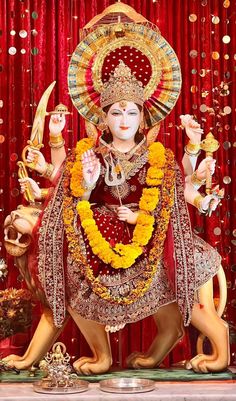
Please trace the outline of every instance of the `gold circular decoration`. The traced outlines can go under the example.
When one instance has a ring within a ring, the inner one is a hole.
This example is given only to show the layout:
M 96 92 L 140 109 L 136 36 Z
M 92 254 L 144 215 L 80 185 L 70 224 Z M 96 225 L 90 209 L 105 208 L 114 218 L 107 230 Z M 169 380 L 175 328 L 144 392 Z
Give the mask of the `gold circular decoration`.
M 190 14 L 189 17 L 189 21 L 192 22 L 196 22 L 197 20 L 197 15 L 195 14 Z
M 217 60 L 221 57 L 220 56 L 219 52 L 215 51 L 213 51 L 212 54 L 212 58 L 213 60 Z
M 212 19 L 212 23 L 215 24 L 219 24 L 220 20 L 221 19 L 217 16 L 213 16 Z
M 224 35 L 222 39 L 223 43 L 227 44 L 230 43 L 231 39 L 232 38 L 228 35 Z
M 223 3 L 223 7 L 226 8 L 228 8 L 230 5 L 230 1 L 229 0 L 225 0 Z
M 231 177 L 227 176 L 223 177 L 223 183 L 226 184 L 230 184 L 231 182 Z
M 198 51 L 196 50 L 191 50 L 189 54 L 191 56 L 189 57 L 196 58 L 198 55 Z
M 213 231 L 215 235 L 218 235 L 216 236 L 221 235 L 221 228 L 219 227 L 215 227 Z
M 198 90 L 197 86 L 193 85 L 192 85 L 190 89 L 191 93 L 196 93 Z
M 205 112 L 207 111 L 207 107 L 206 104 L 201 104 L 200 107 L 200 111 L 204 113 Z
M 225 114 L 230 114 L 232 111 L 231 107 L 229 106 L 225 106 L 223 110 Z

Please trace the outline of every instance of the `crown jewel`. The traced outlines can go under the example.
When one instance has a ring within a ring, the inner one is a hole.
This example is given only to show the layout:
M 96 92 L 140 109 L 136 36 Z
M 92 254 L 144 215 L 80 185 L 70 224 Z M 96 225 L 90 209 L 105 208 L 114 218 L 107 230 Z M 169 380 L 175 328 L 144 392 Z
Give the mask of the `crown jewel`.
M 134 75 L 132 75 L 131 70 L 121 59 L 118 66 L 115 69 L 113 74 L 111 74 L 109 80 L 104 84 L 104 88 L 101 94 L 100 103 L 101 101 L 101 107 L 103 108 L 109 105 L 113 104 L 122 100 L 131 101 L 138 104 L 142 106 L 144 102 L 144 89 L 142 85 L 142 82 L 138 81 Z

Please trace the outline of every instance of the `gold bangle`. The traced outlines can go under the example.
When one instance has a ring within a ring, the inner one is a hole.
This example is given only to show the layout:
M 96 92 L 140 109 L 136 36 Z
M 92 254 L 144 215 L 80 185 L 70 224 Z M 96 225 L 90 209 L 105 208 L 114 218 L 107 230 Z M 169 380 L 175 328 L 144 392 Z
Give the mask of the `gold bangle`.
M 191 181 L 193 185 L 201 186 L 205 184 L 206 182 L 206 180 L 205 179 L 201 180 L 197 178 L 197 171 L 194 171 L 192 175 L 191 176 Z
M 54 149 L 58 149 L 63 147 L 65 143 L 65 142 L 64 138 L 62 141 L 56 144 L 54 144 L 50 142 L 48 142 L 49 146 Z
M 49 188 L 42 188 L 41 191 L 41 199 L 44 199 L 48 196 L 49 192 Z
M 194 144 L 189 141 L 187 145 L 186 146 L 188 151 L 191 152 L 197 153 L 200 149 L 200 143 L 196 144 Z
M 49 139 L 51 144 L 57 144 L 62 142 L 63 140 L 62 134 L 60 133 L 59 135 L 55 136 L 54 136 L 50 134 L 49 135 Z
M 65 142 L 65 140 L 63 138 L 61 132 L 60 134 L 56 136 L 50 135 L 49 136 L 49 145 L 51 148 L 58 149 L 64 146 Z
M 201 203 L 204 198 L 202 195 L 197 195 L 194 199 L 194 201 L 193 202 L 195 207 L 197 208 L 200 213 L 205 213 L 205 212 L 202 208 Z
M 189 155 L 189 156 L 196 157 L 200 154 L 201 151 L 200 144 L 193 144 L 189 141 L 187 145 L 184 147 L 185 153 Z
M 195 152 L 189 152 L 187 148 L 187 146 L 185 146 L 184 149 L 185 153 L 188 155 L 192 157 L 196 157 L 200 154 L 201 150 L 200 148 L 199 151 L 194 153 Z
M 46 167 L 45 171 L 41 174 L 42 177 L 47 178 L 49 179 L 52 175 L 54 170 L 54 166 L 52 164 L 48 163 L 46 163 Z

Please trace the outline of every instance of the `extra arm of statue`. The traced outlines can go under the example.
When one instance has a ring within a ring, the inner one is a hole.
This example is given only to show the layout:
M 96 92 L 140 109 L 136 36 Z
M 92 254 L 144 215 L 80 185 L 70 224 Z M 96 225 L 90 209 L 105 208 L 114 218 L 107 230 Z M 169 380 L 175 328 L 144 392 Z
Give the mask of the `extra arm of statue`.
M 31 177 L 27 177 L 18 180 L 20 184 L 21 193 L 22 193 L 23 195 L 27 188 L 27 183 L 29 183 L 31 190 L 35 200 L 39 200 L 43 199 L 42 192 L 42 191 L 39 186 L 36 182 L 36 181 L 30 178 Z
M 213 188 L 213 193 L 204 197 L 198 191 L 192 184 L 187 182 L 185 186 L 185 192 L 184 190 L 185 199 L 187 202 L 196 207 L 199 211 L 199 212 L 210 216 L 212 212 L 216 210 L 217 207 L 221 200 L 215 193 Z M 216 187 L 215 189 L 217 193 L 219 187 Z
M 53 165 L 55 168 L 55 172 L 54 176 L 55 176 L 58 170 L 64 161 L 66 157 L 66 153 L 64 145 L 64 141 L 62 137 L 62 132 L 65 126 L 65 122 L 66 122 L 64 114 L 56 114 L 51 116 L 49 124 L 50 137 L 50 141 L 51 143 L 53 139 L 60 140 L 61 137 L 61 145 L 59 141 L 58 146 L 51 146 L 51 161 Z
M 216 160 L 211 157 L 207 157 L 201 161 L 198 167 L 194 172 L 194 173 L 185 177 L 185 182 L 191 183 L 194 187 L 198 190 L 201 186 L 206 184 L 206 182 L 208 171 L 210 172 L 211 176 L 214 174 L 215 170 Z
M 49 143 L 51 146 L 51 161 L 54 168 L 51 175 L 46 177 L 51 181 L 53 181 L 59 169 L 66 157 L 66 153 L 64 145 L 64 141 L 62 137 L 62 132 L 65 126 L 65 115 L 61 114 L 62 115 L 57 114 L 51 115 L 50 122 L 49 121 L 50 139 Z M 44 177 L 48 165 L 41 151 L 33 149 L 34 148 L 29 148 L 26 159 L 30 163 L 34 163 L 33 169 L 39 173 Z
M 186 133 L 189 139 L 191 144 L 196 145 L 200 145 L 201 140 L 201 136 L 203 132 L 203 129 L 201 128 L 199 123 L 195 121 L 191 115 L 187 114 L 188 115 L 181 115 L 180 117 L 181 121 L 181 125 L 185 128 Z M 185 176 L 192 174 L 195 169 L 197 160 L 197 156 L 190 156 L 189 154 L 185 153 L 182 160 L 182 164 L 184 169 Z

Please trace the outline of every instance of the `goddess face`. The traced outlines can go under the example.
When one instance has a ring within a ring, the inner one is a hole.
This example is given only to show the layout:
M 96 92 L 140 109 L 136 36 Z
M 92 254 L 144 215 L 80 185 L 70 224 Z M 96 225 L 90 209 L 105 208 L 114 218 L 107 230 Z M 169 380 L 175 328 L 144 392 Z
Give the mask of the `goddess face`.
M 106 115 L 105 120 L 111 132 L 114 139 L 118 139 L 124 141 L 128 140 L 133 139 L 135 135 L 139 128 L 142 117 L 142 113 L 134 102 L 127 101 L 122 101 L 113 104 L 109 109 Z

